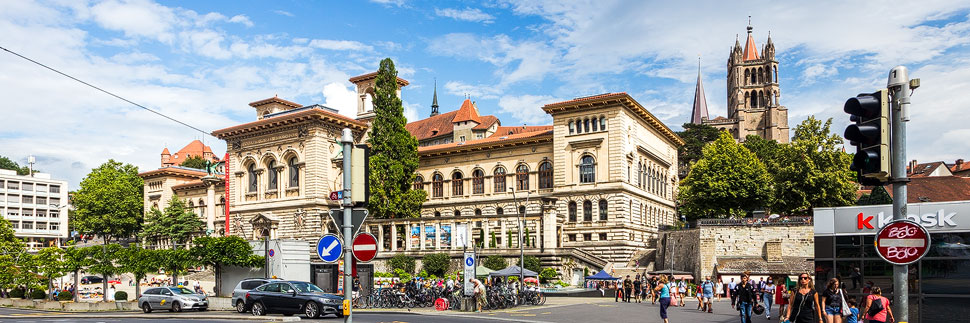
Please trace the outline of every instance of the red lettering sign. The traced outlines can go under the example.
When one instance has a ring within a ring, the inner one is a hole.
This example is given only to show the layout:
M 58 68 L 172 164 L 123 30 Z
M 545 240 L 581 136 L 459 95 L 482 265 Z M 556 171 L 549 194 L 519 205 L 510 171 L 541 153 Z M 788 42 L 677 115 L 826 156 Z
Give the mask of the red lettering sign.
M 857 228 L 861 230 L 862 229 L 874 229 L 874 228 L 870 222 L 873 218 L 873 216 L 864 217 L 863 213 L 860 212 L 857 217 Z
M 877 251 L 882 258 L 888 262 L 898 265 L 904 265 L 916 262 L 926 254 L 930 246 L 930 235 L 922 226 L 912 221 L 906 220 L 898 220 L 889 223 L 878 232 L 875 243 Z

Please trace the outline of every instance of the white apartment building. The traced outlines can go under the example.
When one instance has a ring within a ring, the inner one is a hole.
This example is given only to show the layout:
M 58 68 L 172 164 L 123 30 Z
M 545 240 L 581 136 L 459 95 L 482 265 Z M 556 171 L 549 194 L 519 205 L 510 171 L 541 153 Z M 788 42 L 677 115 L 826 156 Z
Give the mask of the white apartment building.
M 36 173 L 32 176 L 24 175 L 17 175 L 16 171 L 10 170 L 0 170 L 0 210 L 5 218 L 11 223 L 16 236 L 24 241 L 30 250 L 35 250 L 49 246 L 59 246 L 62 239 L 68 238 L 68 189 L 66 181 L 51 179 L 50 174 Z

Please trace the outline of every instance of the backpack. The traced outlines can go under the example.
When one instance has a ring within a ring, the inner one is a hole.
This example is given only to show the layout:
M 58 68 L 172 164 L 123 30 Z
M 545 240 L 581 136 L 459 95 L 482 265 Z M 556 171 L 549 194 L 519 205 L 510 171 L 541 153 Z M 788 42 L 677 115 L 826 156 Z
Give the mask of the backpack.
M 880 298 L 873 299 L 871 305 L 867 310 L 867 313 L 869 317 L 877 315 L 885 309 L 883 302 L 882 303 L 883 297 L 878 297 Z

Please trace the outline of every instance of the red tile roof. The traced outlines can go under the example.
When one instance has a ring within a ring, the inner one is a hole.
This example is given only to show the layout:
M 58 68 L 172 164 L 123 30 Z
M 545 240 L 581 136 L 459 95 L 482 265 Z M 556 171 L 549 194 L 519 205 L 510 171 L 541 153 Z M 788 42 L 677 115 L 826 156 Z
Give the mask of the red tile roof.
M 480 124 L 482 123 L 479 116 L 477 109 L 470 99 L 465 99 L 458 111 L 457 114 L 452 122 L 473 121 Z
M 211 147 L 204 145 L 200 140 L 194 140 L 173 155 L 172 153 L 168 163 L 175 165 L 179 165 L 192 156 L 199 156 L 204 158 L 206 153 L 212 153 Z M 218 162 L 219 158 L 213 154 L 209 157 L 212 162 Z M 169 153 L 166 147 L 162 153 L 163 155 Z
M 955 164 L 949 167 L 950 171 L 955 175 L 960 176 L 965 176 L 970 175 L 970 163 L 966 163 L 963 159 L 958 159 Z
M 230 127 L 213 131 L 212 135 L 224 140 L 229 136 L 271 127 L 286 124 L 312 119 L 321 119 L 337 123 L 342 126 L 352 127 L 356 130 L 367 130 L 367 124 L 337 113 L 332 112 L 319 108 L 309 108 L 305 110 L 282 114 L 259 120 Z
M 251 102 L 249 105 L 253 107 L 257 107 L 263 105 L 273 103 L 277 103 L 294 108 L 299 108 L 303 106 L 299 104 L 291 101 L 278 98 L 274 96 L 274 97 L 262 100 Z
M 935 162 L 916 164 L 915 168 L 907 166 L 907 176 L 911 178 L 928 177 L 935 171 L 940 167 L 946 165 L 941 161 L 937 161 L 939 162 Z
M 758 60 L 760 58 L 758 54 L 754 39 L 749 29 L 748 37 L 745 45 L 743 57 L 744 61 Z
M 163 149 L 162 155 L 170 155 L 170 153 L 168 149 L 167 148 L 167 147 Z
M 375 79 L 377 75 L 377 71 L 353 77 L 348 80 L 352 83 L 356 83 L 369 80 L 371 79 Z M 406 86 L 410 83 L 403 78 L 397 77 L 397 82 L 400 87 Z
M 970 178 L 954 176 L 938 176 L 934 177 L 916 177 L 911 179 L 907 186 L 907 195 L 908 203 L 960 201 L 970 200 Z M 891 185 L 886 187 L 887 192 L 893 195 Z
M 480 116 L 481 123 L 474 127 L 473 129 L 476 130 L 483 130 L 487 129 L 499 121 L 497 117 L 489 115 L 485 116 Z
M 496 133 L 486 138 L 461 142 L 454 142 L 445 144 L 430 146 L 424 146 L 418 147 L 419 154 L 442 153 L 452 151 L 458 151 L 466 149 L 479 149 L 489 147 L 495 145 L 511 145 L 530 142 L 534 140 L 548 139 L 551 140 L 553 132 L 550 125 L 548 130 L 542 130 L 516 133 L 511 135 Z
M 429 138 L 451 134 L 453 131 L 453 120 L 458 111 L 456 110 L 408 123 L 405 128 L 420 141 Z

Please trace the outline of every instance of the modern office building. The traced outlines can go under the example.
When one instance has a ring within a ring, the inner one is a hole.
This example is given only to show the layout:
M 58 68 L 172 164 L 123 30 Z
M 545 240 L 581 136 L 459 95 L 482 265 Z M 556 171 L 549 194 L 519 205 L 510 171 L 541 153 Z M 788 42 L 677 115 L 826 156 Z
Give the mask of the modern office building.
M 10 170 L 0 170 L 0 209 L 3 215 L 11 224 L 17 237 L 23 240 L 32 251 L 49 246 L 60 246 L 61 240 L 68 237 L 68 186 L 66 181 L 51 179 L 50 174 L 36 173 L 32 176 L 26 175 L 17 175 L 16 171 Z

